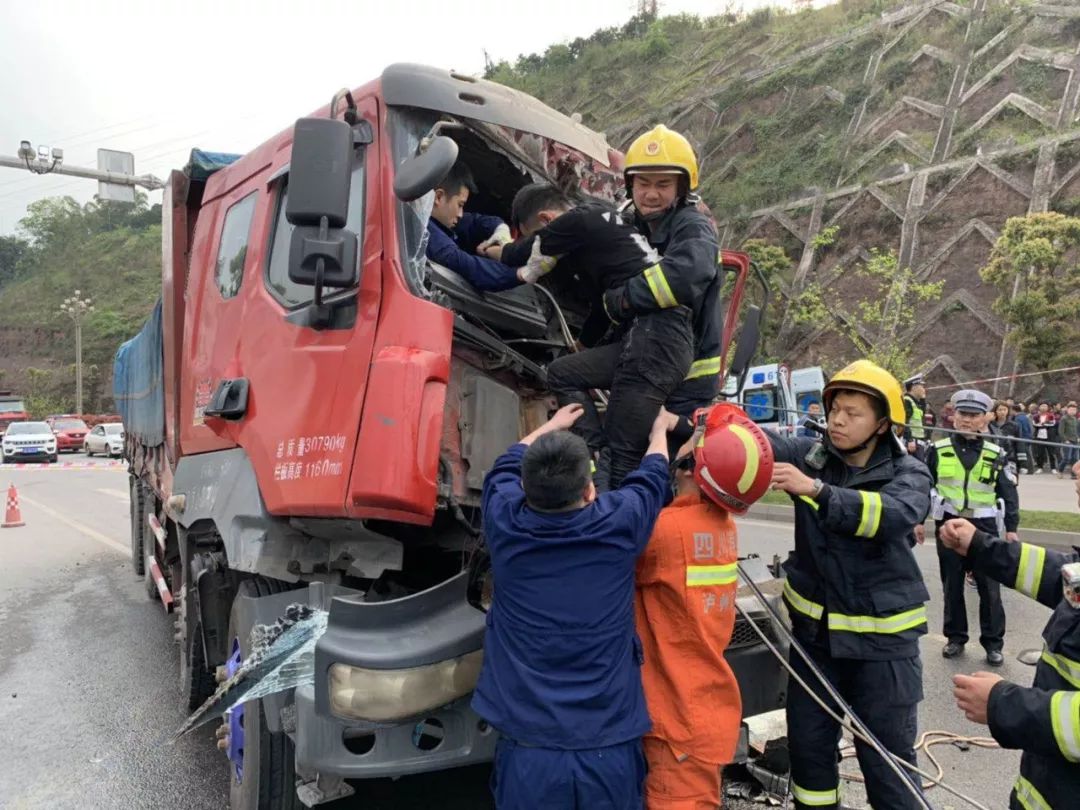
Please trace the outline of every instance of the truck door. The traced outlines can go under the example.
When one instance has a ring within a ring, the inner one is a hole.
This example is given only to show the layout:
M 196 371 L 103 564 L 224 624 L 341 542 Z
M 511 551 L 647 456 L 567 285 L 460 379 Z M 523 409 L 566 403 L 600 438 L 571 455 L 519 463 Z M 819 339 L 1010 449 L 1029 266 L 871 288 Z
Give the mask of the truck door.
M 342 291 L 326 290 L 324 300 L 336 304 L 330 325 L 318 328 L 307 325 L 297 315 L 313 301 L 314 288 L 293 283 L 288 276 L 290 239 L 294 227 L 285 220 L 291 132 L 270 144 L 274 149 L 252 192 L 261 200 L 251 228 L 243 280 L 237 295 L 241 305 L 228 324 L 202 324 L 206 331 L 216 336 L 211 362 L 193 387 L 191 437 L 197 441 L 200 420 L 220 441 L 241 446 L 251 460 L 266 507 L 272 513 L 335 516 L 342 512 L 366 387 L 379 306 L 382 241 L 379 195 L 378 120 L 375 98 L 357 98 L 359 116 L 369 124 L 375 141 L 356 147 L 352 170 L 347 228 L 358 236 L 359 286 Z M 244 379 L 249 387 L 246 413 L 231 420 L 200 416 L 200 409 L 223 380 Z

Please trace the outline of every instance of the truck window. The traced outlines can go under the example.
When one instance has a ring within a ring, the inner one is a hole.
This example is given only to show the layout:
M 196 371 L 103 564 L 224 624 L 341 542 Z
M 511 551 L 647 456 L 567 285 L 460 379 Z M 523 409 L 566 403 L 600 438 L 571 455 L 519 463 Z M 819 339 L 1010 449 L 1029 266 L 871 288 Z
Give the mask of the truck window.
M 290 243 L 294 227 L 285 217 L 285 208 L 288 196 L 288 174 L 277 180 L 277 199 L 274 228 L 265 278 L 266 287 L 276 299 L 288 309 L 312 302 L 314 287 L 306 285 L 300 285 L 291 281 L 288 274 Z M 358 163 L 354 169 L 351 180 L 349 204 L 346 227 L 358 236 L 357 257 L 362 256 L 364 209 L 365 177 L 363 162 L 363 150 L 358 150 Z M 346 291 L 333 290 L 326 298 L 332 301 L 334 297 L 350 294 Z
M 216 279 L 219 290 L 225 300 L 236 296 L 242 284 L 250 229 L 258 193 L 253 192 L 231 206 L 226 214 L 217 256 Z

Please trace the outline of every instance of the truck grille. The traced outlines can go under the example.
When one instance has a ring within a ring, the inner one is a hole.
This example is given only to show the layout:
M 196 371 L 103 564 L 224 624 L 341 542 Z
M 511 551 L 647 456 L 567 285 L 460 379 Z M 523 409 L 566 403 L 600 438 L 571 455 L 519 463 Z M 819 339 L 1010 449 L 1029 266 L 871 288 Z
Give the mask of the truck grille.
M 742 615 L 736 615 L 731 641 L 728 645 L 728 649 L 735 649 L 763 644 L 760 637 Z M 756 616 L 752 619 L 769 640 L 775 643 L 778 640 L 769 616 Z

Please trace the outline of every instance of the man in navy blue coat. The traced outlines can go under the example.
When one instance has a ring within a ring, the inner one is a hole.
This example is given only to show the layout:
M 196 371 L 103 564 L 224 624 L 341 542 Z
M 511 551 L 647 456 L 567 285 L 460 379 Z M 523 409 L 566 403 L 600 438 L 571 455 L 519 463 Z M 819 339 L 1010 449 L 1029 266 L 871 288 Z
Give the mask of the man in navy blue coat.
M 503 734 L 496 749 L 493 789 L 498 810 L 631 810 L 642 807 L 642 791 L 646 770 L 640 737 L 651 728 L 641 680 L 642 647 L 635 631 L 633 604 L 636 560 L 644 549 L 669 491 L 667 435 L 678 420 L 662 408 L 653 426 L 648 450 L 638 469 L 627 476 L 619 489 L 598 495 L 590 475 L 591 458 L 585 441 L 568 430 L 583 412 L 581 404 L 563 406 L 549 422 L 513 446 L 494 463 L 483 484 L 484 531 L 494 574 L 494 598 L 487 620 L 483 664 L 472 702 L 475 711 Z
M 477 246 L 486 242 L 508 242 L 512 240 L 508 226 L 497 217 L 465 212 L 464 208 L 471 193 L 475 193 L 476 187 L 468 166 L 459 160 L 436 187 L 434 204 L 427 228 L 429 236 L 426 254 L 429 259 L 459 274 L 479 291 L 497 291 L 509 289 L 521 283 L 517 269 L 476 253 Z

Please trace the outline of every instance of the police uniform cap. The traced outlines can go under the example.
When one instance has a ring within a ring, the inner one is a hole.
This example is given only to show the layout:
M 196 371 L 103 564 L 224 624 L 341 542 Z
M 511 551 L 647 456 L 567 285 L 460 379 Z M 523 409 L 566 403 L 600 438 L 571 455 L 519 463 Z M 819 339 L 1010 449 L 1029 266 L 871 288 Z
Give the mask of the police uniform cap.
M 993 400 L 983 392 L 973 389 L 962 389 L 954 393 L 950 399 L 950 404 L 958 411 L 971 412 L 981 414 L 988 414 L 993 407 Z

